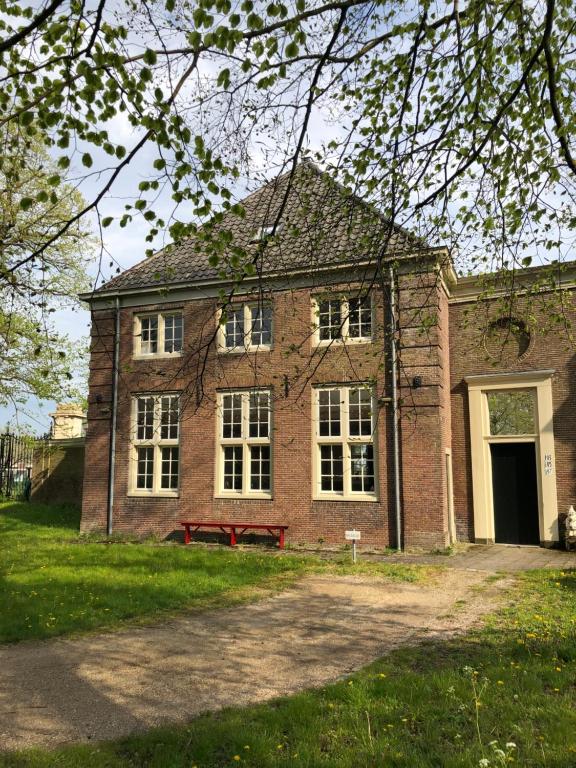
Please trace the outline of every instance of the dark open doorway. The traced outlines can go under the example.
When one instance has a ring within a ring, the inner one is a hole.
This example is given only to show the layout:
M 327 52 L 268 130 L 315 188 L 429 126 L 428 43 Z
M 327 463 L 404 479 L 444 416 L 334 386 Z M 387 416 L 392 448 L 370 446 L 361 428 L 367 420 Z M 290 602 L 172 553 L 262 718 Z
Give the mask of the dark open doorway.
M 540 543 L 539 531 L 538 501 L 535 443 L 492 443 L 491 447 L 493 500 L 495 524 L 495 541 L 499 543 L 532 545 Z

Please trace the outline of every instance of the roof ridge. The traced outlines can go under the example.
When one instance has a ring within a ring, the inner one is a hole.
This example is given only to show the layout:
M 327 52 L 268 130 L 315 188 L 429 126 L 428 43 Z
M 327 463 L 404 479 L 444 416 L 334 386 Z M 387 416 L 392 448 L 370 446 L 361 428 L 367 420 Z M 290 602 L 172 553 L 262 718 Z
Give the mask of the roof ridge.
M 313 247 L 324 261 L 334 259 L 339 263 L 346 258 L 350 261 L 350 248 L 355 249 L 354 243 L 362 250 L 372 250 L 372 245 L 367 246 L 364 238 L 359 239 L 358 231 L 365 231 L 367 226 L 372 233 L 388 231 L 393 251 L 406 251 L 424 243 L 415 235 L 390 222 L 373 202 L 366 201 L 334 176 L 335 168 L 322 169 L 310 157 L 305 157 L 297 164 L 271 179 L 237 202 L 245 207 L 247 214 L 243 218 L 230 209 L 221 212 L 216 223 L 212 220 L 215 231 L 228 227 L 238 245 L 251 252 L 254 236 L 250 230 L 276 211 L 277 216 L 280 212 L 277 203 L 282 196 L 286 201 L 285 215 L 289 221 L 294 217 L 308 228 L 313 225 L 314 231 L 329 228 Z M 196 230 L 176 244 L 172 241 L 93 290 L 93 295 L 103 291 L 142 286 L 161 288 L 182 280 L 193 282 L 209 276 L 216 277 L 216 267 L 210 264 L 201 241 L 201 231 L 212 223 L 208 220 L 203 226 L 193 225 Z M 280 258 L 286 269 L 296 268 L 313 239 L 320 237 L 307 229 L 299 235 L 287 231 L 280 251 L 270 256 L 273 260 Z M 160 257 L 164 258 L 163 265 L 156 264 Z
M 260 194 L 267 188 L 272 185 L 278 185 L 279 182 L 291 174 L 295 174 L 299 167 L 306 165 L 311 167 L 319 176 L 326 172 L 322 171 L 311 159 L 306 157 L 297 163 L 295 168 L 293 167 L 275 176 L 271 179 L 267 181 L 260 187 L 239 200 L 239 203 L 243 203 L 256 195 Z

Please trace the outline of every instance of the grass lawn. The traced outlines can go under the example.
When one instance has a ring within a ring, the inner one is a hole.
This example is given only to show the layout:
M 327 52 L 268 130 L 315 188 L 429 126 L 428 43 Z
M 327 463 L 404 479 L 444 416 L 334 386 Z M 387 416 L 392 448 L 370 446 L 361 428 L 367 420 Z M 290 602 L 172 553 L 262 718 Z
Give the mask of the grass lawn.
M 482 630 L 456 640 L 397 651 L 350 678 L 324 688 L 251 708 L 232 709 L 198 718 L 185 726 L 158 730 L 112 743 L 73 747 L 49 753 L 40 751 L 0 756 L 0 768 L 194 768 L 216 768 L 239 765 L 260 768 L 295 766 L 341 768 L 456 768 L 516 765 L 524 767 L 568 768 L 576 765 L 576 573 L 535 572 L 519 576 L 510 606 L 500 612 Z
M 99 543 L 92 540 L 83 541 L 79 536 L 79 513 L 73 508 L 6 502 L 0 505 L 0 643 L 47 638 L 70 633 L 124 625 L 128 621 L 148 620 L 162 613 L 226 605 L 256 597 L 264 589 L 279 589 L 308 572 L 346 572 L 350 566 L 303 556 L 275 557 L 273 553 L 243 552 L 227 548 L 211 549 L 149 543 Z M 426 577 L 426 570 L 399 565 L 364 563 L 358 570 L 382 575 L 388 578 L 414 581 Z

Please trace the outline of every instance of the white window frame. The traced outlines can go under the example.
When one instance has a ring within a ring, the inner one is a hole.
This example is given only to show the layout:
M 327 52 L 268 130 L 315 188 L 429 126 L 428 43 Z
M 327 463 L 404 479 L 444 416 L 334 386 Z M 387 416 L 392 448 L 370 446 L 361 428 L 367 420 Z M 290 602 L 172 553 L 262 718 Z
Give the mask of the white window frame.
M 312 406 L 312 421 L 313 443 L 312 450 L 313 500 L 332 500 L 377 502 L 379 497 L 377 436 L 376 428 L 377 420 L 377 402 L 373 388 L 359 383 L 355 384 L 318 386 L 313 389 Z M 352 491 L 351 452 L 351 445 L 371 444 L 373 449 L 374 487 L 374 492 Z M 343 461 L 343 492 L 321 490 L 321 447 L 325 445 L 341 445 Z M 371 406 L 371 433 L 369 437 L 364 435 L 353 436 L 349 434 L 349 417 L 350 407 L 349 400 L 350 390 L 366 389 L 370 392 Z M 320 435 L 320 420 L 319 411 L 321 391 L 340 391 L 340 436 L 328 436 Z
M 152 359 L 182 357 L 182 350 L 170 352 L 164 351 L 165 341 L 165 322 L 167 317 L 172 316 L 179 316 L 182 320 L 182 348 L 184 344 L 184 323 L 182 310 L 171 310 L 163 312 L 147 312 L 134 315 L 134 359 Z M 142 351 L 141 335 L 142 333 L 142 320 L 149 318 L 156 318 L 158 322 L 158 348 L 156 352 L 146 352 Z
M 268 387 L 248 390 L 232 390 L 219 392 L 217 396 L 216 443 L 217 448 L 216 465 L 216 498 L 232 498 L 273 499 L 273 493 L 272 403 L 272 391 Z M 250 448 L 259 446 L 269 446 L 270 468 L 270 491 L 253 490 L 250 487 L 251 473 Z M 268 437 L 249 437 L 250 394 L 268 394 L 269 399 L 268 420 Z M 224 448 L 236 446 L 242 447 L 242 490 L 224 489 Z M 240 395 L 242 399 L 241 424 L 241 437 L 223 438 L 223 405 L 224 397 L 230 395 Z
M 333 294 L 317 295 L 312 298 L 312 340 L 313 346 L 320 347 L 335 345 L 366 343 L 372 343 L 374 336 L 375 316 L 374 297 L 373 293 L 356 295 L 338 294 Z M 354 299 L 359 298 L 365 298 L 367 304 L 370 310 L 371 332 L 369 336 L 353 337 L 349 336 L 349 302 L 350 298 Z M 342 321 L 341 333 L 340 337 L 333 339 L 321 339 L 319 318 L 320 314 L 320 304 L 325 301 L 339 301 Z
M 161 399 L 165 397 L 174 397 L 179 398 L 179 392 L 163 392 L 161 393 L 140 393 L 132 396 L 131 420 L 130 460 L 129 487 L 128 495 L 142 497 L 178 497 L 181 481 L 181 473 L 182 469 L 180 443 L 181 422 L 180 403 L 178 403 L 178 433 L 176 438 L 161 438 Z M 178 448 L 178 488 L 174 489 L 161 488 L 162 460 L 162 448 L 174 447 Z M 150 447 L 154 448 L 153 471 L 153 485 L 151 489 L 137 488 L 138 456 L 138 447 Z M 152 398 L 154 402 L 153 413 L 153 437 L 148 439 L 139 439 L 137 433 L 138 400 Z
M 231 347 L 226 347 L 226 332 L 225 323 L 221 322 L 223 311 L 219 310 L 217 317 L 218 324 L 217 341 L 218 351 L 222 353 L 239 353 L 265 351 L 270 351 L 273 346 L 274 323 L 272 301 L 256 302 L 246 302 L 239 304 L 231 305 L 230 310 L 235 311 L 241 309 L 243 313 L 244 325 L 244 344 L 239 346 Z M 271 312 L 271 321 L 270 344 L 252 344 L 253 315 L 253 311 L 264 307 L 270 308 Z

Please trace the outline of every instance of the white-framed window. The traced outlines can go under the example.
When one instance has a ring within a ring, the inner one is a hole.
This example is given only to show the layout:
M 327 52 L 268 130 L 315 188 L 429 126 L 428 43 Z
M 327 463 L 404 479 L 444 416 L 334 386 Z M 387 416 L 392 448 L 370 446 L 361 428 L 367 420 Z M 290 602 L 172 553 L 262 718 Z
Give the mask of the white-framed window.
M 313 406 L 314 436 L 313 456 L 314 476 L 314 497 L 367 500 L 375 500 L 377 496 L 377 472 L 375 438 L 375 404 L 373 391 L 368 387 L 360 385 L 320 387 L 314 390 Z
M 248 391 L 222 392 L 218 396 L 218 426 L 217 495 L 247 497 L 271 498 L 272 488 L 271 406 L 271 390 L 252 390 Z
M 282 223 L 277 221 L 276 226 L 267 224 L 262 226 L 257 227 L 252 236 L 251 241 L 253 243 L 265 242 L 272 234 L 278 235 L 283 228 Z
M 314 298 L 312 303 L 313 317 L 314 341 L 316 345 L 326 345 L 345 342 L 368 342 L 372 340 L 373 332 L 373 302 L 370 294 L 355 296 L 319 296 Z
M 272 347 L 272 304 L 259 302 L 232 306 L 220 313 L 219 318 L 218 346 L 221 351 L 236 352 L 267 350 Z
M 177 495 L 179 486 L 179 395 L 171 393 L 158 395 L 144 394 L 133 397 L 132 416 L 132 438 L 131 445 L 132 459 L 130 493 L 137 495 Z
M 181 355 L 183 346 L 183 318 L 181 312 L 165 312 L 157 313 L 136 315 L 134 319 L 134 353 L 136 357 L 168 357 Z

